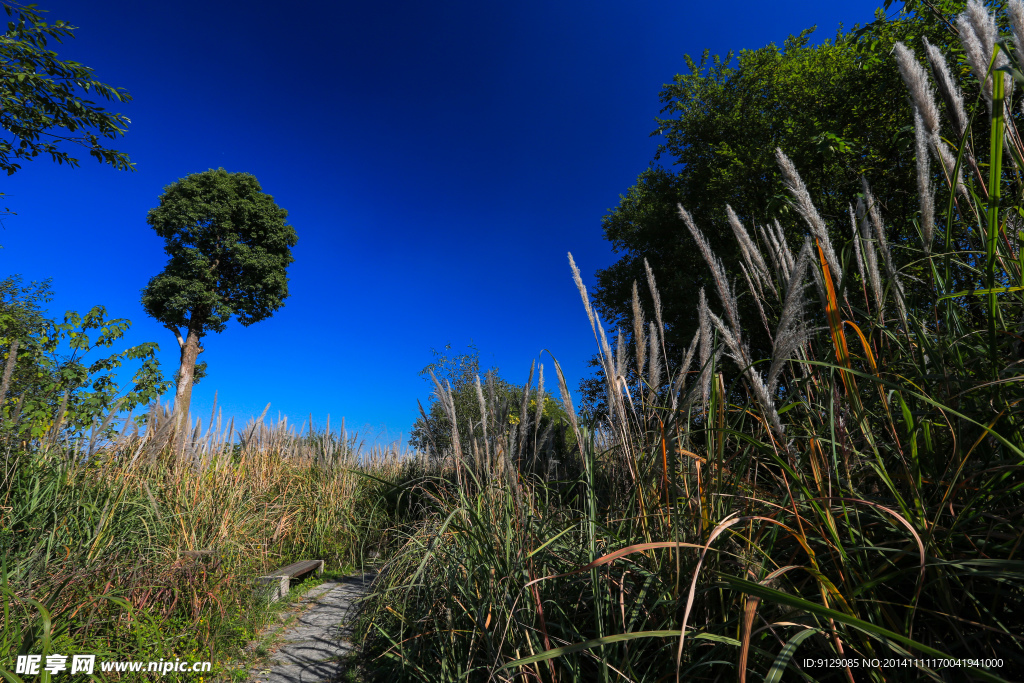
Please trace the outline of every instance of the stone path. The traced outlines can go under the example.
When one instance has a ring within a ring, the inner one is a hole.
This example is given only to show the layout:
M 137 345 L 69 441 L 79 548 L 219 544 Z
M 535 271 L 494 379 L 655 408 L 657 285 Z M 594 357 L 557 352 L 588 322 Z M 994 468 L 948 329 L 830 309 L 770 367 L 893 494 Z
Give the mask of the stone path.
M 289 606 L 290 610 L 299 612 L 297 622 L 280 632 L 280 647 L 268 655 L 268 662 L 260 668 L 250 671 L 250 683 L 328 683 L 337 679 L 343 671 L 345 656 L 355 648 L 348 640 L 350 622 L 357 612 L 359 599 L 365 595 L 375 575 L 367 573 L 344 578 L 339 581 L 328 581 L 308 591 L 296 602 Z

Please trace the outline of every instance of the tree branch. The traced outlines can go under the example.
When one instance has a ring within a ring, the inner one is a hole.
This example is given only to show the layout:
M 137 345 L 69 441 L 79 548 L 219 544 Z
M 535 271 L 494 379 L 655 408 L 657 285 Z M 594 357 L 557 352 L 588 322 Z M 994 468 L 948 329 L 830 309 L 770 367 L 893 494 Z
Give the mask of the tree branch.
M 170 324 L 166 324 L 165 327 L 170 330 L 174 334 L 176 339 L 179 344 L 179 348 L 183 348 L 185 343 L 185 342 L 176 326 Z

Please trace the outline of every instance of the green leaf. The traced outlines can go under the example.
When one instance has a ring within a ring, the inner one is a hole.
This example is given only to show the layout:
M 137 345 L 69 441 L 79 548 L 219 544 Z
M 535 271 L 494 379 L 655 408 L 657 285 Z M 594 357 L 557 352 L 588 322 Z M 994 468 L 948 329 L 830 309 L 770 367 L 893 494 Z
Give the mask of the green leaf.
M 589 640 L 581 643 L 555 648 L 505 664 L 501 669 L 506 669 L 523 666 L 551 659 L 576 652 L 590 649 L 604 645 L 636 639 L 656 637 L 665 638 L 678 638 L 680 634 L 679 630 L 656 630 L 613 635 Z

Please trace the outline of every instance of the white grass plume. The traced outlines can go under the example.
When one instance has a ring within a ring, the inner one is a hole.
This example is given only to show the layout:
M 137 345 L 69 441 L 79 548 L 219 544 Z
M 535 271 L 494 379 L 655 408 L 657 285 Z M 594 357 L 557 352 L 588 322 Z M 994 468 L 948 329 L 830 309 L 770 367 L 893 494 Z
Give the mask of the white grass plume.
M 769 256 L 775 269 L 778 280 L 784 287 L 788 277 L 788 269 L 785 259 L 782 254 L 782 250 L 777 241 L 774 232 L 770 225 L 766 231 L 764 227 L 759 225 L 758 229 L 764 242 L 766 243 Z
M 583 282 L 579 270 L 574 261 L 571 251 L 568 255 L 569 261 L 573 275 L 574 281 L 580 294 L 596 339 L 597 333 L 596 318 L 588 297 L 586 287 Z
M 988 12 L 983 3 L 978 0 L 970 0 L 964 12 L 957 16 L 956 25 L 966 58 L 976 77 L 982 85 L 982 92 L 991 115 L 992 95 L 992 85 L 988 76 L 988 70 L 999 36 L 994 16 Z M 1007 96 L 1011 93 L 1013 84 L 1012 78 L 1003 72 L 1004 90 Z M 1008 60 L 1001 50 L 995 59 L 994 67 L 999 68 L 1007 65 Z M 1001 75 L 997 71 L 996 76 Z
M 534 375 L 536 368 L 536 359 L 531 364 L 530 372 L 527 381 L 524 386 L 519 415 L 520 415 L 520 423 L 514 427 L 518 430 L 518 453 L 522 454 L 526 452 L 526 437 L 529 431 L 528 410 L 532 384 Z
M 749 290 L 752 294 L 762 322 L 770 339 L 772 338 L 772 332 L 762 302 L 764 295 L 760 287 L 755 285 L 751 278 L 746 265 L 740 262 L 740 267 L 748 286 Z
M 564 374 L 557 360 L 553 358 L 561 396 L 563 405 L 568 416 L 574 432 L 577 437 L 577 443 L 581 445 L 581 449 L 583 443 L 582 436 L 579 430 L 578 417 L 573 404 L 571 393 L 568 389 Z
M 866 201 L 869 216 L 873 226 L 889 279 L 892 284 L 895 298 L 901 321 L 906 329 L 907 319 L 903 290 L 899 275 L 893 264 L 886 236 L 885 230 L 877 204 L 866 181 L 862 176 L 862 185 Z
M 931 186 L 929 156 L 926 139 L 928 134 L 924 129 L 926 124 L 920 111 L 915 111 L 915 128 L 917 177 L 921 217 L 922 245 L 926 254 L 930 254 L 933 239 L 934 225 L 934 194 Z
M 612 420 L 620 423 L 625 420 L 625 413 L 619 389 L 619 383 L 614 360 L 614 356 L 609 346 L 606 335 L 600 320 L 597 318 L 598 341 L 600 348 L 606 380 L 606 397 L 610 416 Z
M 757 401 L 768 418 L 772 430 L 781 438 L 785 432 L 769 391 L 760 374 L 755 369 L 751 363 L 748 351 L 740 339 L 734 336 L 722 320 L 709 311 L 707 316 L 718 330 L 724 342 L 729 355 L 747 378 Z
M 922 118 L 927 132 L 929 136 L 939 131 L 940 125 L 939 113 L 934 100 L 934 93 L 924 69 L 917 60 L 914 52 L 901 42 L 897 42 L 893 50 L 901 76 L 909 91 L 914 107 Z
M 849 214 L 851 222 L 852 232 L 852 241 L 854 250 L 855 260 L 858 272 L 862 281 L 866 281 L 866 276 L 861 246 L 855 213 L 852 205 L 848 205 Z
M 708 307 L 704 288 L 701 288 L 699 295 L 699 334 L 700 338 L 699 357 L 701 372 L 699 379 L 699 384 L 701 391 L 701 406 L 707 406 L 709 402 L 711 378 L 710 360 L 713 352 L 710 320 L 709 316 L 710 312 Z
M 937 47 L 931 44 L 924 38 L 925 51 L 931 65 L 934 78 L 939 92 L 945 102 L 953 127 L 957 142 L 963 137 L 968 125 L 962 93 L 956 81 L 951 75 L 945 58 Z M 962 179 L 962 168 L 954 181 L 953 174 L 956 163 L 953 153 L 941 139 L 939 132 L 931 134 L 931 144 L 941 164 L 949 187 L 955 187 L 957 192 L 969 199 L 968 193 Z M 977 165 L 968 139 L 965 143 L 964 158 L 971 167 L 977 169 Z
M 691 216 L 681 205 L 677 205 L 681 217 L 688 228 L 711 271 L 712 277 L 727 317 L 733 330 L 738 332 L 740 328 L 739 321 L 739 315 L 735 295 L 730 289 L 723 264 L 714 254 L 702 231 L 696 226 Z
M 568 258 L 575 282 L 594 332 L 595 338 L 599 346 L 599 355 L 606 380 L 608 409 L 610 417 L 614 420 L 621 420 L 625 418 L 624 408 L 621 398 L 621 394 L 618 390 L 619 382 L 615 372 L 614 357 L 608 344 L 606 335 L 599 319 L 594 312 L 578 268 L 575 263 L 571 253 L 569 253 Z
M 874 245 L 874 240 L 871 234 L 871 228 L 868 220 L 866 206 L 863 199 L 858 199 L 857 214 L 860 220 L 861 234 L 867 268 L 869 285 L 875 300 L 876 310 L 881 314 L 883 301 L 880 272 L 879 271 L 876 251 Z
M 654 306 L 655 318 L 657 322 L 657 330 L 656 345 L 652 348 L 660 349 L 663 355 L 665 354 L 663 314 L 659 291 L 657 287 L 653 270 L 645 257 L 644 264 L 649 288 Z
M 832 246 L 825 224 L 817 210 L 814 206 L 806 187 L 791 160 L 785 155 L 781 149 L 777 147 L 776 152 L 777 161 L 783 174 L 784 183 L 795 200 L 795 207 L 808 224 L 814 237 L 818 240 L 824 254 L 833 278 L 837 283 L 842 282 L 842 271 L 838 260 Z
M 624 377 L 627 365 L 627 354 L 624 336 L 620 328 L 617 333 L 617 343 L 615 357 L 615 371 L 616 377 Z
M 798 255 L 795 268 L 790 278 L 783 308 L 777 328 L 773 345 L 772 359 L 767 378 L 767 390 L 769 394 L 774 394 L 786 362 L 791 358 L 796 350 L 806 341 L 808 334 L 804 318 L 805 307 L 804 286 L 803 280 L 812 256 L 809 240 L 805 240 L 804 245 Z
M 782 255 L 786 263 L 787 273 L 791 271 L 795 264 L 794 258 L 787 241 L 784 232 L 777 218 L 773 222 L 776 238 Z
M 1024 3 L 1019 0 L 1011 0 L 1007 5 L 1007 14 L 1009 19 L 1014 39 L 1014 43 L 1018 51 L 1024 52 Z
M 927 38 L 923 38 L 926 55 L 929 61 L 937 88 L 945 103 L 957 140 L 962 136 L 968 125 L 962 94 L 959 86 L 950 73 L 945 57 L 940 50 L 929 42 Z
M 757 246 L 750 237 L 747 231 L 730 205 L 726 204 L 726 208 L 729 223 L 739 244 L 742 256 L 753 274 L 753 278 L 768 288 L 773 288 L 770 272 Z
M 539 364 L 538 385 L 535 399 L 536 403 L 533 421 L 535 428 L 534 432 L 535 438 L 540 428 L 541 420 L 543 413 L 543 409 L 546 397 L 544 382 L 543 364 Z
M 475 386 L 480 410 L 483 441 L 485 453 L 489 461 L 490 453 L 487 430 L 488 416 L 487 405 L 484 396 L 479 375 L 475 376 Z
M 651 321 L 649 339 L 651 345 L 650 354 L 650 359 L 648 379 L 649 388 L 652 400 L 659 390 L 661 385 L 662 373 L 659 350 L 655 346 L 657 337 L 657 333 L 654 328 L 655 324 Z
M 432 370 L 428 370 L 429 374 L 435 385 L 435 394 L 439 401 L 445 414 L 451 425 L 451 442 L 452 454 L 458 464 L 462 462 L 462 453 L 452 389 L 450 383 L 446 381 L 443 387 L 434 374 Z
M 639 301 L 638 288 L 636 281 L 634 279 L 632 290 L 632 303 L 634 343 L 636 351 L 636 370 L 639 376 L 642 376 L 645 368 L 646 361 L 645 322 L 642 308 Z

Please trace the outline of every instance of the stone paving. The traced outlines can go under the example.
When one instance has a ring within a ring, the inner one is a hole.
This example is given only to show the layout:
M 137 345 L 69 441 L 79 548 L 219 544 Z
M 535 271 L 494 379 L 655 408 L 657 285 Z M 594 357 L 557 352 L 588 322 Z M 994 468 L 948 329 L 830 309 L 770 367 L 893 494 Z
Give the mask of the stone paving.
M 281 631 L 279 637 L 279 647 L 268 655 L 266 664 L 250 672 L 250 683 L 328 683 L 337 679 L 343 671 L 345 656 L 354 649 L 349 639 L 349 624 L 357 612 L 359 599 L 365 595 L 375 575 L 367 573 L 348 577 L 337 581 L 328 581 L 308 591 L 288 609 L 299 612 L 296 622 Z

